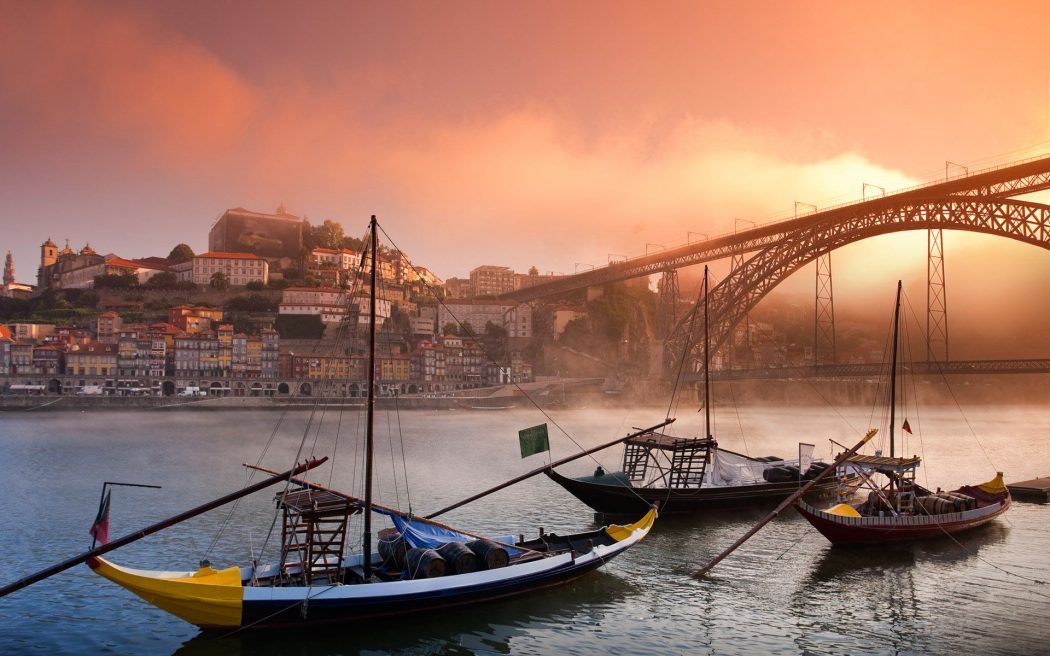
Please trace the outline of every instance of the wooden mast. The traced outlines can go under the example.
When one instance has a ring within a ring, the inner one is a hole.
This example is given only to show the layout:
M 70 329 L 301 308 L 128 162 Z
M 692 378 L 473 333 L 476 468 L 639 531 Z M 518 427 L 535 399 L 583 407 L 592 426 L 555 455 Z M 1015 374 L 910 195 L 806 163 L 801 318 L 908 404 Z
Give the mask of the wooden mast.
M 900 305 L 902 285 L 899 279 L 897 289 L 895 305 L 894 320 L 894 327 L 892 343 L 892 356 L 890 390 L 890 408 L 889 431 L 889 457 L 895 457 L 894 436 L 896 389 L 897 355 L 899 329 Z
M 704 397 L 705 419 L 705 435 L 708 439 L 712 437 L 710 429 L 710 396 L 709 371 L 710 367 L 709 348 L 709 331 L 708 294 L 709 290 L 708 273 L 708 266 L 705 264 L 704 275 Z M 732 338 L 730 342 L 732 348 Z
M 364 512 L 363 525 L 363 573 L 366 583 L 371 577 L 371 528 L 374 436 L 375 374 L 376 302 L 377 258 L 377 224 L 375 215 L 371 215 L 370 224 L 370 264 L 371 262 L 369 317 L 369 349 L 367 371 L 367 409 Z

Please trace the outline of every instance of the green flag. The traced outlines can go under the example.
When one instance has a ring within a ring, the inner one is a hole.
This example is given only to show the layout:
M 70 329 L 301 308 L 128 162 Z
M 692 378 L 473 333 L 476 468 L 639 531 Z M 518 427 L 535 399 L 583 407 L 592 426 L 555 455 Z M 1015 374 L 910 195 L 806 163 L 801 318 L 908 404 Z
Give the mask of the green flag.
M 549 451 L 549 442 L 548 437 L 547 426 L 545 423 L 540 425 L 524 429 L 519 431 L 519 440 L 521 452 L 521 457 L 525 458 L 540 452 Z

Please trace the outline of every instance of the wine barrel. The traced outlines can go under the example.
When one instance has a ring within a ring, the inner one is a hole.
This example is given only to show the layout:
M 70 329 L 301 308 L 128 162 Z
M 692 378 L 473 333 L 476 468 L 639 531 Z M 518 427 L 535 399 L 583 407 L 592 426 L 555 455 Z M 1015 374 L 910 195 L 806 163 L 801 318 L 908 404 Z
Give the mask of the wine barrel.
M 406 555 L 407 571 L 408 577 L 412 579 L 433 578 L 444 576 L 447 571 L 447 563 L 435 550 L 424 548 L 414 548 L 407 551 Z
M 958 505 L 960 511 L 971 510 L 977 508 L 977 502 L 975 498 L 968 495 L 953 491 L 945 493 L 944 494 L 958 501 Z
M 477 557 L 481 565 L 486 569 L 495 569 L 507 566 L 509 562 L 509 556 L 507 550 L 495 543 L 487 540 L 475 540 L 466 545 Z
M 479 561 L 478 556 L 469 548 L 464 544 L 460 542 L 451 542 L 443 545 L 437 550 L 438 554 L 447 562 L 452 574 L 464 574 L 478 571 L 481 567 Z
M 791 471 L 786 466 L 777 466 L 773 467 L 768 467 L 763 470 L 763 479 L 771 483 L 776 483 L 785 482 L 793 480 Z
M 383 565 L 391 569 L 400 570 L 405 568 L 407 548 L 406 542 L 401 534 L 396 529 L 390 528 L 379 531 L 377 546 Z
M 812 462 L 804 474 L 804 479 L 811 480 L 820 474 L 830 466 L 826 463 L 820 462 Z

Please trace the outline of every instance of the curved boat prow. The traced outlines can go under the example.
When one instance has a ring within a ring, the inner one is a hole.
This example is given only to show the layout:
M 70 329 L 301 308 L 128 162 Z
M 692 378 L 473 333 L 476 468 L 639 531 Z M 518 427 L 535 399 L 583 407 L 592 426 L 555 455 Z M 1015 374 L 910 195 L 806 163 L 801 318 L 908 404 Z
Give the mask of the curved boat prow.
M 87 563 L 95 573 L 121 586 L 153 605 L 197 626 L 206 627 L 236 627 L 241 625 L 244 590 L 240 568 L 236 566 L 217 571 L 209 566 L 202 567 L 196 572 L 174 572 L 139 570 L 120 566 L 96 556 Z
M 611 537 L 619 543 L 628 539 L 634 537 L 633 543 L 639 541 L 645 537 L 651 529 L 658 515 L 657 509 L 654 507 L 635 523 L 628 525 L 610 525 L 605 528 L 605 532 Z

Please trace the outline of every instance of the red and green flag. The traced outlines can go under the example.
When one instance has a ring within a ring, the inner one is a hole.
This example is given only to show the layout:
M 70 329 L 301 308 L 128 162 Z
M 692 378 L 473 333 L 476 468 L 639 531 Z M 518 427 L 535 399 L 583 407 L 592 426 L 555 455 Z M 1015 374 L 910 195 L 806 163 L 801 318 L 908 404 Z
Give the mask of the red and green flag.
M 100 502 L 99 508 L 94 522 L 89 530 L 89 534 L 93 537 L 93 547 L 95 542 L 105 545 L 109 540 L 109 521 L 110 499 L 110 490 L 107 488 Z

